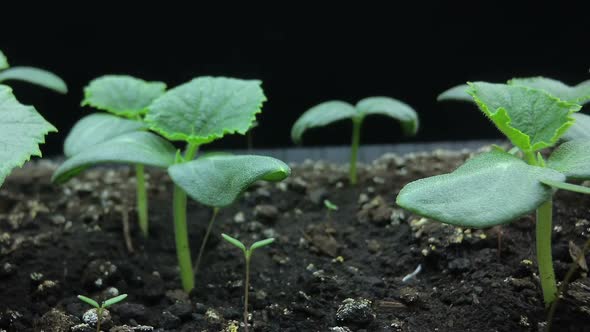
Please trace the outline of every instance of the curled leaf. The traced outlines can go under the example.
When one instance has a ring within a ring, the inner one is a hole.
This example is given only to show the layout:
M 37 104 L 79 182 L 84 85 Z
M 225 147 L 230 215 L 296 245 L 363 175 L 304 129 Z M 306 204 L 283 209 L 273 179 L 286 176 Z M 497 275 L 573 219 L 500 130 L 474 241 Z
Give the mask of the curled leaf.
M 0 82 L 8 80 L 17 80 L 41 86 L 55 91 L 64 94 L 68 92 L 67 84 L 58 76 L 51 72 L 41 69 L 33 67 L 22 67 L 11 67 L 0 72 Z

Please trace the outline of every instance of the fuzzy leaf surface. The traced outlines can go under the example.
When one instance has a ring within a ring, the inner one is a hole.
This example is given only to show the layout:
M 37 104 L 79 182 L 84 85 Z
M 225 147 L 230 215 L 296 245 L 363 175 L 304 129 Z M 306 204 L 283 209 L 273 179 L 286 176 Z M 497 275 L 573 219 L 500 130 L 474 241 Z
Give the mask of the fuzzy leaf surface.
M 75 176 L 88 167 L 104 163 L 131 164 L 139 164 L 163 168 L 166 168 L 175 162 L 176 150 L 174 146 L 167 141 L 156 135 L 148 132 L 141 131 L 137 131 L 121 135 L 97 145 L 93 146 L 92 148 L 77 154 L 65 161 L 56 171 L 53 175 L 52 180 L 56 183 L 63 183 Z
M 303 135 L 305 131 L 312 128 L 321 127 L 339 121 L 347 119 L 351 119 L 357 116 L 357 111 L 353 105 L 343 101 L 334 100 L 321 103 L 305 111 L 294 124 L 291 130 L 291 137 L 294 143 L 300 143 Z
M 554 79 L 542 77 L 531 77 L 527 78 L 515 78 L 508 81 L 508 85 L 513 85 L 524 86 L 545 91 L 551 95 L 562 100 L 582 105 L 590 100 L 590 80 L 581 83 L 573 87 L 565 84 L 562 82 Z
M 116 115 L 131 118 L 136 118 L 146 113 L 149 105 L 157 98 L 164 94 L 166 88 L 166 84 L 161 82 L 148 82 L 131 76 L 123 75 L 106 75 L 92 80 L 89 85 L 84 88 L 84 99 L 82 103 L 83 106 L 89 106 L 112 113 Z
M 229 243 L 240 249 L 244 252 L 246 252 L 246 248 L 244 244 L 240 241 L 237 239 L 230 236 L 226 234 L 222 233 L 222 238 L 228 242 Z
M 9 67 L 9 64 L 7 58 L 4 53 L 0 50 L 0 70 L 1 70 L 5 69 Z
M 26 82 L 41 86 L 55 91 L 64 94 L 68 92 L 67 84 L 58 76 L 51 72 L 41 69 L 33 67 L 12 67 L 0 72 L 0 82 L 8 80 L 17 80 Z
M 443 92 L 437 97 L 437 101 L 442 101 L 453 100 L 458 101 L 473 102 L 473 98 L 466 92 L 470 87 L 466 84 L 462 84 L 451 88 Z
M 506 223 L 534 210 L 553 195 L 551 188 L 541 183 L 543 179 L 564 182 L 566 176 L 554 170 L 529 165 L 517 157 L 503 151 L 495 150 L 475 157 L 451 173 L 427 178 L 415 181 L 405 186 L 400 192 L 397 198 L 397 205 L 423 216 L 453 225 L 476 228 L 482 228 Z
M 65 140 L 64 147 L 64 153 L 67 158 L 91 148 L 95 145 L 102 143 L 122 134 L 135 131 L 146 129 L 146 124 L 139 121 L 125 119 L 114 115 L 101 113 L 97 113 L 86 116 L 78 121 L 71 130 Z
M 356 105 L 357 112 L 359 112 L 362 117 L 369 115 L 384 115 L 400 121 L 403 130 L 406 135 L 415 135 L 418 129 L 419 123 L 418 116 L 414 109 L 408 105 L 398 100 L 388 97 L 369 97 L 359 101 Z
M 15 167 L 20 167 L 33 156 L 42 156 L 38 145 L 45 142 L 45 136 L 50 132 L 57 132 L 56 128 L 48 122 L 38 113 L 34 107 L 19 103 L 15 96 L 14 96 L 10 87 L 4 85 L 0 85 L 0 186 Z
M 283 180 L 290 175 L 290 169 L 284 162 L 271 157 L 251 155 L 233 156 L 212 156 L 174 165 L 169 168 L 168 172 L 175 184 L 182 188 L 191 198 L 205 205 L 215 207 L 224 207 L 230 205 L 251 185 L 255 182 L 261 180 L 276 182 Z
M 261 87 L 261 82 L 256 80 L 244 80 L 221 77 L 199 77 L 168 91 L 162 96 L 154 101 L 149 109 L 146 119 L 152 129 L 168 139 L 185 141 L 197 144 L 208 143 L 225 135 L 234 133 L 245 134 L 251 127 L 256 118 L 256 114 L 261 112 L 261 107 L 266 98 Z
M 590 139 L 590 116 L 584 114 L 578 113 L 574 113 L 572 116 L 575 121 L 573 125 L 566 131 L 562 137 L 562 140 L 567 141 L 578 139 Z
M 267 246 L 274 242 L 276 240 L 273 238 L 270 238 L 262 240 L 256 242 L 251 245 L 250 250 L 251 251 Z
M 580 110 L 579 105 L 560 100 L 542 91 L 526 87 L 501 84 L 494 84 L 482 82 L 469 83 L 470 87 L 468 93 L 472 96 L 482 112 L 492 120 L 499 130 L 507 136 L 514 145 L 525 151 L 536 151 L 554 145 L 558 140 L 574 122 L 571 114 Z
M 590 179 L 590 140 L 586 139 L 577 139 L 561 144 L 551 155 L 546 163 L 547 167 L 554 169 L 564 174 L 569 179 L 575 179 L 586 180 Z

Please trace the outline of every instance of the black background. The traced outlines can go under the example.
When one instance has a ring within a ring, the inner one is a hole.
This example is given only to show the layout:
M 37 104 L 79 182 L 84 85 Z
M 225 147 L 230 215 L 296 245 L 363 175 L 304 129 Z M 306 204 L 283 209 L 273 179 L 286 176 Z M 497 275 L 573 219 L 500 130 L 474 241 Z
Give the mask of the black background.
M 294 7 L 292 3 L 280 3 L 259 8 L 239 8 L 231 3 L 223 3 L 217 8 L 204 8 L 198 3 L 183 7 L 173 3 L 138 3 L 136 8 L 123 8 L 96 2 L 86 2 L 87 8 L 68 8 L 58 13 L 45 12 L 37 7 L 34 16 L 22 8 L 4 12 L 0 25 L 0 46 L 12 65 L 32 65 L 51 70 L 65 79 L 71 91 L 65 96 L 25 84 L 11 82 L 17 96 L 23 102 L 35 105 L 61 132 L 49 136 L 44 150 L 46 154 L 60 154 L 63 140 L 73 123 L 90 111 L 79 106 L 84 85 L 93 78 L 105 74 L 129 74 L 148 80 L 160 80 L 173 87 L 199 75 L 219 75 L 261 79 L 268 99 L 259 118 L 260 124 L 254 135 L 254 145 L 260 147 L 292 146 L 289 134 L 291 125 L 303 111 L 322 101 L 340 99 L 353 103 L 364 97 L 375 95 L 391 96 L 410 104 L 420 113 L 421 127 L 419 135 L 411 139 L 402 137 L 395 121 L 370 117 L 363 126 L 362 143 L 389 143 L 403 141 L 463 140 L 500 137 L 495 129 L 470 105 L 435 102 L 437 94 L 449 87 L 470 80 L 501 82 L 515 76 L 548 76 L 573 84 L 589 79 L 590 14 L 584 2 L 520 2 L 520 6 L 504 6 L 499 2 L 452 3 L 416 1 L 408 5 L 370 6 L 347 6 L 333 2 L 331 9 L 312 6 Z M 310 132 L 303 138 L 306 145 L 349 144 L 351 124 L 343 123 Z M 215 147 L 241 148 L 246 145 L 243 137 L 229 137 L 214 143 Z

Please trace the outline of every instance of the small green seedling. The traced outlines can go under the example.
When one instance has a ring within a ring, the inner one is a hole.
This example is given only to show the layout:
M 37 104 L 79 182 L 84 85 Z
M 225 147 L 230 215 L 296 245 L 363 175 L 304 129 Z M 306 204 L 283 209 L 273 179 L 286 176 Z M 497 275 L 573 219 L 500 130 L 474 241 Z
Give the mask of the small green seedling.
M 100 332 L 100 328 L 102 322 L 103 310 L 111 306 L 124 300 L 127 296 L 127 294 L 123 294 L 104 301 L 99 305 L 98 302 L 88 297 L 81 295 L 77 296 L 80 300 L 88 304 L 97 309 L 97 315 L 96 332 Z
M 362 123 L 367 115 L 383 115 L 396 119 L 401 122 L 403 132 L 408 135 L 415 135 L 418 129 L 418 117 L 415 111 L 408 105 L 400 101 L 387 97 L 371 97 L 360 100 L 355 106 L 343 101 L 331 101 L 325 102 L 313 107 L 302 114 L 292 127 L 291 134 L 292 140 L 296 143 L 300 143 L 304 132 L 308 129 L 316 127 L 322 127 L 338 121 L 348 119 L 352 120 L 353 126 L 351 150 L 349 175 L 350 183 L 354 185 L 357 183 L 357 174 L 356 167 L 358 150 L 360 143 L 360 135 Z
M 34 107 L 20 104 L 14 95 L 11 88 L 5 85 L 0 84 L 0 187 L 13 169 L 17 167 L 22 167 L 24 163 L 30 160 L 31 156 L 41 156 L 39 145 L 45 143 L 45 137 L 48 133 L 58 131 L 55 127 L 44 119 L 37 111 Z M 0 62 L 2 60 L 0 52 Z
M 418 180 L 407 185 L 401 190 L 397 198 L 398 205 L 418 214 L 446 223 L 463 227 L 482 228 L 505 224 L 536 210 L 536 253 L 544 301 L 547 307 L 556 300 L 557 290 L 552 260 L 551 243 L 552 219 L 552 196 L 557 189 L 590 194 L 590 188 L 564 182 L 571 179 L 590 180 L 590 139 L 576 139 L 565 143 L 556 148 L 546 161 L 539 152 L 555 145 L 574 123 L 575 119 L 572 115 L 582 107 L 576 103 L 562 100 L 541 90 L 517 84 L 494 84 L 478 82 L 469 83 L 467 93 L 472 96 L 479 108 L 513 144 L 523 157 L 503 151 L 497 147 L 490 152 L 474 157 L 452 173 Z
M 64 144 L 64 154 L 69 158 L 89 150 L 94 149 L 104 143 L 124 135 L 146 130 L 148 126 L 143 121 L 148 107 L 153 101 L 164 93 L 167 86 L 161 82 L 148 82 L 134 77 L 122 75 L 107 75 L 92 80 L 84 90 L 84 99 L 81 106 L 89 106 L 109 113 L 97 113 L 86 116 L 77 122 L 68 135 Z M 138 221 L 141 232 L 146 238 L 149 234 L 148 205 L 147 193 L 144 170 L 144 164 L 135 163 L 136 179 L 136 200 Z M 120 148 L 124 152 L 125 146 Z
M 55 91 L 64 94 L 68 92 L 67 84 L 58 76 L 48 71 L 33 67 L 27 67 L 23 66 L 11 67 L 4 53 L 0 49 L 0 83 L 4 81 L 11 80 L 23 81 L 44 87 Z
M 140 164 L 165 168 L 175 184 L 173 194 L 173 211 L 176 246 L 183 288 L 188 292 L 194 288 L 194 276 L 187 230 L 187 194 L 202 204 L 212 207 L 214 212 L 201 246 L 200 258 L 219 208 L 232 204 L 252 183 L 259 180 L 280 181 L 290 175 L 290 169 L 286 164 L 274 158 L 259 156 L 238 156 L 216 155 L 202 157 L 195 160 L 199 148 L 203 145 L 233 133 L 244 134 L 250 129 L 266 98 L 260 86 L 261 81 L 216 77 L 199 77 L 169 90 L 150 104 L 146 109 L 145 123 L 160 136 L 144 131 L 135 131 L 123 134 L 94 146 L 69 158 L 55 173 L 52 179 L 56 182 L 65 182 L 86 167 L 105 162 Z M 184 155 L 177 151 L 171 143 L 161 137 L 174 141 L 183 141 L 186 145 Z
M 274 242 L 274 238 L 269 238 L 264 240 L 258 241 L 252 244 L 249 249 L 246 249 L 245 245 L 240 241 L 226 234 L 222 234 L 223 239 L 229 243 L 242 250 L 244 254 L 245 260 L 245 272 L 244 295 L 244 321 L 245 331 L 248 331 L 249 324 L 248 323 L 248 306 L 249 292 L 250 270 L 250 263 L 252 254 L 256 249 L 264 247 Z
M 336 211 L 338 210 L 338 206 L 334 204 L 330 201 L 326 199 L 323 201 L 325 206 L 327 210 L 327 214 L 326 218 L 330 224 L 332 220 L 331 215 L 332 211 Z

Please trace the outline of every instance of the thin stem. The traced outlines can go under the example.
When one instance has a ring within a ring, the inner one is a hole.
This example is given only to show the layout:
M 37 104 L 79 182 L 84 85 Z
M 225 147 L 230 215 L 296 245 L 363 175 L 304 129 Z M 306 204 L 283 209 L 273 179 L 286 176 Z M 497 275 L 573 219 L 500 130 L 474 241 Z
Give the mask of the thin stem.
M 362 122 L 362 118 L 353 118 L 353 128 L 351 150 L 350 162 L 349 175 L 350 183 L 354 186 L 357 182 L 357 159 L 358 151 L 360 143 L 360 134 Z
M 541 283 L 544 301 L 546 308 L 554 302 L 557 294 L 557 289 L 555 276 L 553 267 L 551 241 L 552 223 L 552 199 L 550 198 L 537 209 L 536 232 L 536 242 L 537 258 Z
M 191 257 L 186 219 L 187 201 L 186 193 L 179 187 L 175 185 L 174 187 L 173 202 L 174 224 L 176 247 L 181 279 L 183 288 L 187 293 L 194 288 L 194 280 Z
M 244 297 L 244 317 L 245 331 L 248 332 L 249 329 L 248 324 L 248 312 L 249 292 L 250 270 L 250 265 L 251 251 L 247 250 L 245 254 L 246 262 L 245 272 Z
M 95 331 L 100 332 L 101 330 L 101 324 L 103 312 L 104 307 L 103 309 L 102 305 L 101 307 L 97 309 L 97 330 Z
M 198 151 L 199 147 L 199 144 L 189 143 L 186 148 L 185 155 L 185 159 L 186 161 L 190 161 L 194 159 Z
M 147 193 L 145 181 L 144 169 L 144 165 L 138 164 L 135 166 L 136 170 L 136 189 L 137 211 L 139 226 L 143 235 L 147 238 L 149 233 L 148 214 L 148 206 Z
M 200 264 L 205 250 L 206 244 L 210 235 L 213 225 L 216 219 L 216 217 L 219 211 L 219 208 L 215 207 L 213 211 L 212 217 L 211 217 L 205 234 L 201 244 L 197 259 L 194 265 L 194 275 L 197 275 L 199 270 Z

